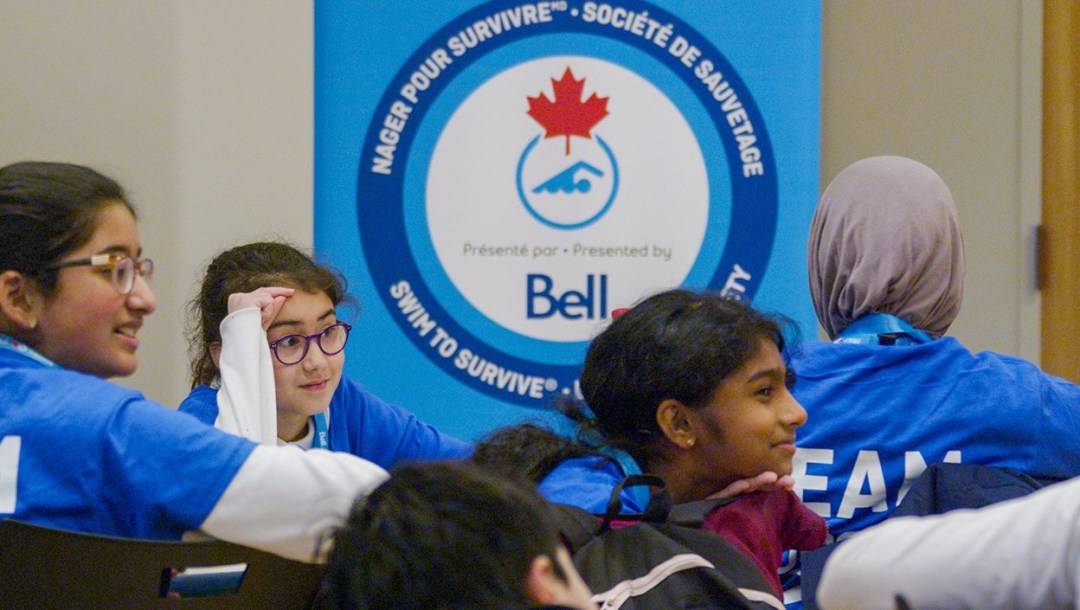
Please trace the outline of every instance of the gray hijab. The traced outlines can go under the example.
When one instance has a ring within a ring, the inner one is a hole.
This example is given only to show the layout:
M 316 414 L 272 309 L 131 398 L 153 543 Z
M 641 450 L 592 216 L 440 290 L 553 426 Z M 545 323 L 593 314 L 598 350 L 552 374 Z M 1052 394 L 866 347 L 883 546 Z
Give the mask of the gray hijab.
M 808 244 L 808 271 L 811 294 L 818 320 L 830 338 L 835 338 L 848 324 L 870 313 L 890 313 L 937 339 L 944 334 L 960 310 L 965 272 L 963 246 L 954 202 L 948 187 L 934 171 L 918 162 L 903 157 L 883 156 L 860 160 L 839 173 L 825 191 L 813 217 Z

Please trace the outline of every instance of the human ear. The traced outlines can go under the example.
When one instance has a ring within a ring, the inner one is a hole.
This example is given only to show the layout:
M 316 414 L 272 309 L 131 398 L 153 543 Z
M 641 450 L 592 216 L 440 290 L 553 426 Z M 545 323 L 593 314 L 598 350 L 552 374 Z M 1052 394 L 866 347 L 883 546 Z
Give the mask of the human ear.
M 688 407 L 683 403 L 675 399 L 665 399 L 659 405 L 656 412 L 656 420 L 659 427 L 667 439 L 680 448 L 687 449 L 693 447 L 696 442 L 696 434 L 693 417 Z
M 554 588 L 558 584 L 551 559 L 545 555 L 537 555 L 530 563 L 524 584 L 526 597 L 531 602 L 538 605 L 550 605 L 556 601 L 556 596 Z
M 220 370 L 220 357 L 222 349 L 222 346 L 220 342 L 215 342 L 208 345 L 208 350 L 211 358 L 216 369 Z
M 532 603 L 542 606 L 551 606 L 573 608 L 580 610 L 596 610 L 597 606 L 592 600 L 593 594 L 574 565 L 567 549 L 560 544 L 553 557 L 546 555 L 537 556 L 531 562 L 525 583 L 526 598 Z
M 35 283 L 21 272 L 13 270 L 7 270 L 0 274 L 0 312 L 8 322 L 5 326 L 13 326 L 18 331 L 34 331 L 41 316 L 42 296 Z

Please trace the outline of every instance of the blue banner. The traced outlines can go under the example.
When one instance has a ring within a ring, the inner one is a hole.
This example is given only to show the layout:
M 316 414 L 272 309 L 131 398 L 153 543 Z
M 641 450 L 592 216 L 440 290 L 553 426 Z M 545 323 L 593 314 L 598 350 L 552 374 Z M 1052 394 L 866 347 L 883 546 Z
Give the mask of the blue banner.
M 805 242 L 817 196 L 821 10 L 815 2 L 585 1 L 444 1 L 434 2 L 317 2 L 315 8 L 315 248 L 345 273 L 362 306 L 347 353 L 346 372 L 384 398 L 403 405 L 446 432 L 470 439 L 495 426 L 527 418 L 549 418 L 554 399 L 574 394 L 586 344 L 610 319 L 611 312 L 660 289 L 679 285 L 717 290 L 795 319 L 805 337 L 817 334 L 806 281 Z

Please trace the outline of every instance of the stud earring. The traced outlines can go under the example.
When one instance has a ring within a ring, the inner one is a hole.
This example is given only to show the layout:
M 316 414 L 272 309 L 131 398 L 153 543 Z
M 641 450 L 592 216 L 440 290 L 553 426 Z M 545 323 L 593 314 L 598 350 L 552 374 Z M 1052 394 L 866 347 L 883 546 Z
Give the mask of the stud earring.
M 28 321 L 28 325 L 30 329 L 31 330 L 37 329 L 36 328 L 37 324 L 37 320 L 34 318 L 29 318 Z
M 690 448 L 694 446 L 695 442 L 696 442 L 694 438 L 691 438 L 686 441 L 685 447 L 689 449 Z

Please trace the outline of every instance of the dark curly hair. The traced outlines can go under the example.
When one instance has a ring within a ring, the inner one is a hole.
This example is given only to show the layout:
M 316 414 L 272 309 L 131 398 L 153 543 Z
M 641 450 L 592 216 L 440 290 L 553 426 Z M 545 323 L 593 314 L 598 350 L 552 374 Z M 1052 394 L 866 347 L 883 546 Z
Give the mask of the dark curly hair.
M 563 461 L 571 458 L 603 454 L 588 444 L 573 438 L 566 437 L 543 425 L 526 422 L 496 429 L 476 443 L 470 460 L 497 474 L 535 484 L 540 482 Z
M 346 293 L 346 280 L 339 272 L 328 266 L 318 263 L 312 256 L 289 244 L 281 242 L 257 242 L 234 247 L 219 254 L 208 265 L 198 294 L 189 304 L 188 341 L 189 345 L 191 386 L 210 385 L 217 380 L 218 372 L 210 355 L 210 346 L 221 341 L 220 324 L 228 313 L 228 299 L 231 294 L 249 292 L 264 286 L 281 286 L 299 289 L 313 293 L 326 293 L 334 306 L 353 302 Z

